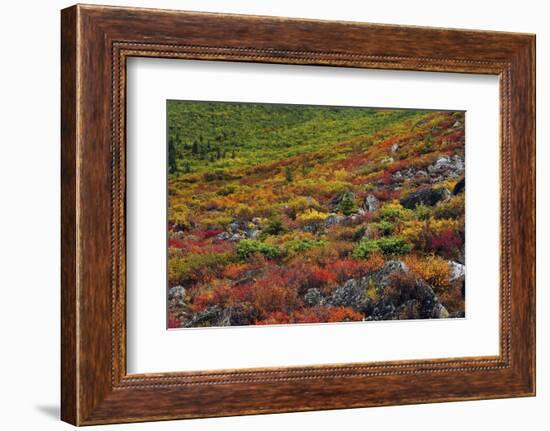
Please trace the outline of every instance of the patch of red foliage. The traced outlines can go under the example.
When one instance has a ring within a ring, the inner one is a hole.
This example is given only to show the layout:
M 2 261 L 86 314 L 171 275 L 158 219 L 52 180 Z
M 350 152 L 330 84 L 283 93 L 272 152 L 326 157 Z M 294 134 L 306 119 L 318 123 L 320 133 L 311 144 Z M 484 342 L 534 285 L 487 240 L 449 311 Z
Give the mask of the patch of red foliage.
M 169 247 L 173 248 L 177 248 L 181 249 L 185 247 L 185 241 L 176 238 L 172 238 L 170 239 L 169 240 Z
M 207 239 L 215 236 L 225 231 L 222 230 L 224 229 L 209 229 L 211 230 L 207 230 L 198 232 L 198 235 L 203 239 Z
M 443 230 L 437 234 L 433 235 L 430 239 L 430 248 L 438 254 L 447 257 L 452 257 L 461 246 L 463 241 L 459 234 L 452 229 L 448 228 Z
M 168 328 L 171 329 L 175 328 L 179 328 L 181 325 L 180 321 L 175 319 L 169 319 L 168 322 Z

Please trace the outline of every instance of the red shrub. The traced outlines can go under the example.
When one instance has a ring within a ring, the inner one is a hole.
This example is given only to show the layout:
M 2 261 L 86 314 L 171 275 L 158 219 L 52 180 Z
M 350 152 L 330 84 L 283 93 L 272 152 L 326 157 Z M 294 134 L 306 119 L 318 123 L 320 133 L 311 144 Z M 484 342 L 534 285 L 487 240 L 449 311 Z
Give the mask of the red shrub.
M 326 308 L 320 307 L 316 307 L 314 308 L 308 308 L 297 311 L 294 315 L 294 323 L 318 323 L 327 322 L 326 318 L 328 314 Z
M 450 228 L 446 228 L 437 234 L 433 235 L 430 239 L 430 249 L 443 256 L 448 257 L 453 257 L 462 245 L 462 240 L 460 236 L 457 232 Z
M 250 265 L 246 263 L 238 263 L 234 264 L 230 264 L 224 268 L 223 276 L 234 280 L 240 278 L 246 271 L 250 269 Z
M 366 261 L 362 261 L 346 258 L 348 259 L 343 259 L 334 261 L 327 265 L 335 275 L 338 282 L 342 283 L 352 278 L 356 279 L 368 275 L 369 271 L 369 267 Z
M 221 229 L 213 229 L 209 230 L 206 230 L 198 233 L 199 236 L 203 239 L 207 239 L 215 236 L 223 232 L 225 232 Z
M 318 267 L 320 266 L 316 266 L 312 269 L 311 274 L 312 282 L 319 285 L 319 287 L 334 283 L 337 281 L 337 277 L 335 273 L 326 268 Z
M 283 312 L 279 311 L 274 311 L 276 312 L 269 313 L 266 317 L 265 319 L 256 322 L 256 324 L 261 325 L 282 324 L 286 324 L 290 323 L 290 317 L 288 313 Z
M 363 321 L 363 316 L 360 312 L 356 311 L 352 308 L 348 307 L 330 307 L 327 322 L 335 322 L 358 321 Z
M 169 319 L 168 322 L 168 328 L 180 328 L 180 321 L 175 319 Z
M 171 238 L 173 239 L 169 239 L 169 247 L 174 248 L 178 248 L 180 249 L 184 248 L 185 244 L 185 241 L 175 238 Z
M 382 184 L 386 185 L 390 185 L 393 183 L 393 179 L 392 175 L 389 171 L 385 171 L 383 175 L 379 178 L 379 182 Z
M 375 197 L 381 201 L 386 202 L 384 201 L 389 201 L 398 197 L 399 196 L 399 192 L 394 191 L 390 190 L 377 190 L 372 192 L 372 193 Z

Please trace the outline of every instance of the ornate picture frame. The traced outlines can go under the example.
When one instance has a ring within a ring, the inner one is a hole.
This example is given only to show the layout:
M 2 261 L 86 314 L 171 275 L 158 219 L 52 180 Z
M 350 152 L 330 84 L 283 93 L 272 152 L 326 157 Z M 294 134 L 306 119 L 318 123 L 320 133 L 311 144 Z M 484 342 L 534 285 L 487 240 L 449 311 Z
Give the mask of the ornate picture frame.
M 386 25 L 81 5 L 63 9 L 61 22 L 62 214 L 62 326 L 62 381 L 61 418 L 68 423 L 82 425 L 407 404 L 527 396 L 535 395 L 535 35 Z M 500 211 L 500 283 L 500 353 L 496 356 L 265 368 L 129 374 L 126 370 L 126 60 L 131 57 L 143 57 L 330 66 L 375 69 L 488 74 L 500 77 Z

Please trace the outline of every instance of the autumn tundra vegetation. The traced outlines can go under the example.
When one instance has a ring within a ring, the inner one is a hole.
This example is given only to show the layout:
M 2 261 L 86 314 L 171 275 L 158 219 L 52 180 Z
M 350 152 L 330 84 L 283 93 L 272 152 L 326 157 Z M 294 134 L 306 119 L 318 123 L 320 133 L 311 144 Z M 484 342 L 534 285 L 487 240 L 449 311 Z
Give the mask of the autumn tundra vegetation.
M 168 326 L 172 328 L 341 322 L 465 317 L 464 289 L 465 191 L 465 116 L 464 112 L 238 103 L 168 101 Z

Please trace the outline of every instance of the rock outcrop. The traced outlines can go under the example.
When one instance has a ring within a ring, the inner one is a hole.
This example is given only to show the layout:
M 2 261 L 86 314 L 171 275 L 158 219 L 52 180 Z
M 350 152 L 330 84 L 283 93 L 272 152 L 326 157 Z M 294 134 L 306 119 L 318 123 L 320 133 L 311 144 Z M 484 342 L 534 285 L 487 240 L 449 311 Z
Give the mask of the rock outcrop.
M 448 198 L 449 194 L 448 190 L 444 188 L 425 188 L 412 193 L 411 193 L 400 200 L 402 206 L 409 209 L 413 209 L 420 205 L 433 206 L 444 199 Z

